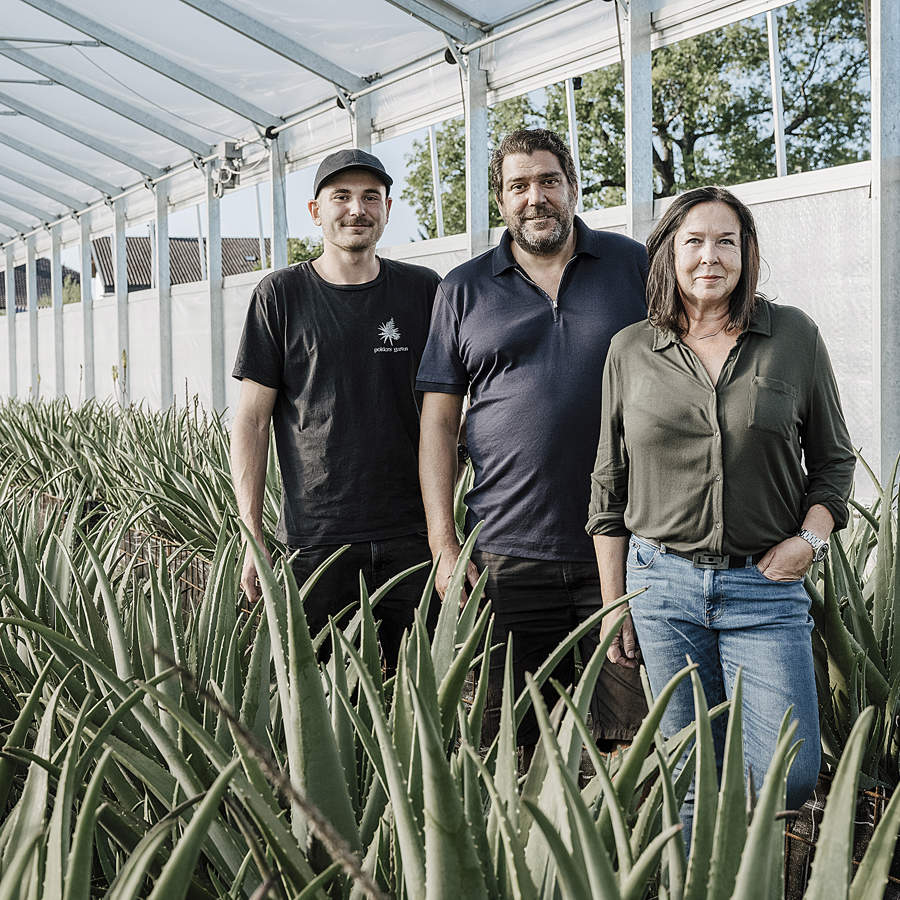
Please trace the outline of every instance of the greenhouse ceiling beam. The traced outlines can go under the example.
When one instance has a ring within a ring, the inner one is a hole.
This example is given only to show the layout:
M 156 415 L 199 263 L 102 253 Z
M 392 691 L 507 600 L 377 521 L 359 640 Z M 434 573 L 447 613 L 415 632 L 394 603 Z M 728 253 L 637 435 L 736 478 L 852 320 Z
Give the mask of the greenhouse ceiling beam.
M 56 212 L 34 206 L 11 195 L 4 192 L 0 191 L 0 201 L 28 215 L 38 219 L 42 222 L 46 222 L 57 218 L 59 214 Z
M 32 230 L 34 226 L 27 225 L 5 215 L 0 215 L 0 224 L 4 225 L 12 229 L 18 235 Z
M 162 169 L 143 159 L 108 142 L 21 101 L 10 95 L 0 92 L 0 103 L 33 120 L 84 145 L 109 158 L 117 161 L 149 178 L 155 178 L 164 173 Z
M 393 6 L 406 12 L 421 22 L 442 32 L 460 43 L 466 43 L 477 39 L 483 35 L 487 28 L 483 23 L 478 23 L 464 12 L 451 4 L 435 0 L 386 0 Z
M 323 57 L 275 29 L 219 0 L 180 0 L 185 4 L 193 8 L 295 64 L 321 77 L 348 94 L 362 89 L 368 85 L 366 80 Z
M 6 134 L 0 129 L 0 142 L 46 166 L 67 175 L 73 179 L 93 188 L 105 196 L 111 196 L 117 194 L 122 188 L 100 179 L 67 162 Z
M 0 164 L 0 175 L 44 197 L 54 200 L 72 210 L 79 208 L 84 203 L 77 199 L 4 166 Z
M 155 70 L 159 73 L 263 128 L 280 125 L 281 119 L 242 98 L 221 86 L 132 40 L 104 25 L 55 0 L 21 0 L 26 4 L 76 29 L 97 39 L 107 46 Z
M 58 85 L 63 86 L 104 107 L 124 117 L 190 151 L 201 156 L 209 154 L 212 150 L 211 146 L 185 131 L 167 122 L 146 110 L 118 98 L 98 88 L 70 73 L 32 54 L 14 47 L 6 41 L 0 40 L 0 53 L 17 63 L 49 78 Z

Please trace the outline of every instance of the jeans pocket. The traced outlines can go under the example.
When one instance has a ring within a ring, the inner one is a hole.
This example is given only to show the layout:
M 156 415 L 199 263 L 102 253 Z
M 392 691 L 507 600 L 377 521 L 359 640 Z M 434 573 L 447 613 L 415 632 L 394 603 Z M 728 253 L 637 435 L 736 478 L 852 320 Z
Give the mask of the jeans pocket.
M 643 541 L 639 541 L 632 537 L 629 543 L 628 568 L 634 571 L 649 569 L 654 563 L 660 552 L 659 548 Z
M 803 581 L 803 575 L 799 578 L 784 580 L 778 580 L 767 577 L 758 567 L 759 566 L 755 564 L 751 567 L 758 576 L 770 584 L 777 585 L 791 585 L 799 583 Z

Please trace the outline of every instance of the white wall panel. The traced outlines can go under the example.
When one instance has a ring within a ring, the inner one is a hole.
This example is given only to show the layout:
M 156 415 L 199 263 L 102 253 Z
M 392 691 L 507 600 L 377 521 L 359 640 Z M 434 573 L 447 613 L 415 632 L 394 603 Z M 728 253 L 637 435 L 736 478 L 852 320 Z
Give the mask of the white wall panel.
M 39 395 L 41 399 L 50 400 L 55 396 L 55 334 L 52 308 L 46 307 L 38 310 L 38 356 L 39 378 Z
M 83 360 L 84 355 L 83 340 L 83 311 L 80 303 L 64 304 L 63 311 L 64 353 L 66 394 L 73 405 L 78 405 L 83 401 L 85 394 Z
M 16 355 L 17 369 L 17 394 L 20 399 L 26 400 L 30 397 L 31 383 L 30 348 L 29 328 L 27 314 L 20 314 L 17 320 L 16 335 L 17 351 Z
M 212 409 L 212 386 L 210 370 L 209 301 L 206 282 L 172 287 L 173 378 L 175 404 L 182 405 L 186 393 L 192 403 L 195 393 L 204 407 Z
M 0 317 L 0 348 L 4 348 L 0 352 L 0 403 L 9 396 L 9 367 L 6 349 L 8 346 L 8 319 L 5 314 Z
M 230 376 L 233 368 L 251 295 L 256 285 L 270 270 L 265 271 L 248 273 L 227 278 L 224 284 L 225 360 L 226 382 L 226 419 L 230 420 L 236 410 L 240 389 L 240 382 Z
M 134 403 L 143 403 L 154 410 L 160 408 L 161 386 L 159 355 L 159 309 L 158 298 L 155 291 L 149 290 L 129 294 L 130 340 L 130 374 L 131 396 Z
M 109 297 L 94 301 L 95 371 L 95 395 L 98 402 L 103 402 L 111 398 L 115 399 L 117 392 L 112 375 L 113 366 L 118 373 L 122 361 L 118 359 L 117 340 L 117 326 L 115 298 Z

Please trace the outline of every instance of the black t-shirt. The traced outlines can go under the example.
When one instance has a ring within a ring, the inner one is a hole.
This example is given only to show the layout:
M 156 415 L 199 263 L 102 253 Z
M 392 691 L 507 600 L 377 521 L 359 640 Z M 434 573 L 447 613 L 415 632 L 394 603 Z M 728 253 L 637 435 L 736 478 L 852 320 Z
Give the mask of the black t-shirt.
M 352 542 L 391 538 L 424 529 L 424 514 L 418 480 L 419 399 L 413 383 L 427 338 L 432 306 L 439 276 L 429 269 L 380 258 L 380 273 L 373 281 L 355 286 L 326 283 L 308 262 L 276 271 L 262 280 L 253 293 L 232 375 L 279 390 L 272 418 L 284 490 L 277 536 L 291 546 Z

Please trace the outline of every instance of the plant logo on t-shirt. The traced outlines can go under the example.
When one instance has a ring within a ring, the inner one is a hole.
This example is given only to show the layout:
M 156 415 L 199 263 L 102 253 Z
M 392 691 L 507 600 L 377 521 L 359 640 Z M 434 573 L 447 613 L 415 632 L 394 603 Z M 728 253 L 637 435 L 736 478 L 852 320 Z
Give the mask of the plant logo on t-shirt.
M 382 342 L 381 346 L 376 345 L 373 349 L 375 353 L 384 352 L 408 352 L 408 347 L 404 346 L 395 346 L 395 342 L 401 341 L 401 334 L 392 317 L 386 322 L 381 324 L 378 329 L 378 335 Z

